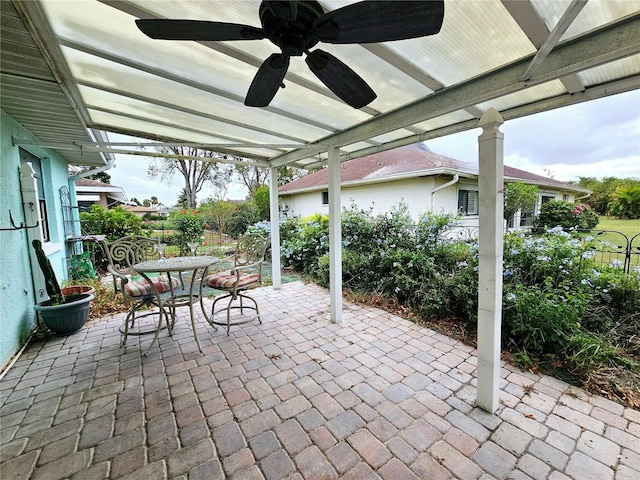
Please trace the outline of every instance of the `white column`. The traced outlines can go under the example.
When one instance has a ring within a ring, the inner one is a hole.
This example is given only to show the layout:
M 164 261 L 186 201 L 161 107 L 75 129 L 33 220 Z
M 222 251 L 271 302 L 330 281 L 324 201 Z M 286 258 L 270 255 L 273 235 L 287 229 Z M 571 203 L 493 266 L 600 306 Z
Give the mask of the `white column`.
M 281 289 L 281 272 L 280 249 L 279 215 L 278 188 L 278 178 L 277 167 L 270 167 L 270 211 L 271 233 L 271 245 L 272 279 L 272 284 L 274 289 Z
M 328 151 L 328 185 L 329 207 L 329 247 L 330 269 L 330 283 L 331 321 L 339 324 L 342 320 L 342 247 L 341 224 L 341 203 L 340 180 L 340 156 L 339 149 L 331 146 Z
M 487 411 L 492 413 L 497 409 L 499 402 L 500 360 L 501 336 L 503 243 L 503 142 L 504 134 L 498 129 L 505 121 L 495 109 L 490 109 L 481 117 L 479 125 L 484 131 L 479 137 L 479 252 L 478 330 L 477 405 Z

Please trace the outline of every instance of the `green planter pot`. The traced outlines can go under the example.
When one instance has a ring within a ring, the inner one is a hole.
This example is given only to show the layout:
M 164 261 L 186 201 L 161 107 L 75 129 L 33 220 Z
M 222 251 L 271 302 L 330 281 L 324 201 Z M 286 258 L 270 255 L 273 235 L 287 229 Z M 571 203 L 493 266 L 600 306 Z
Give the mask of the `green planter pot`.
M 77 332 L 81 330 L 88 319 L 90 307 L 90 303 L 95 297 L 91 294 L 81 294 L 77 295 L 71 295 L 65 298 L 65 303 L 56 305 L 52 305 L 50 300 L 36 305 L 35 308 L 43 322 L 51 331 L 58 335 L 69 335 Z

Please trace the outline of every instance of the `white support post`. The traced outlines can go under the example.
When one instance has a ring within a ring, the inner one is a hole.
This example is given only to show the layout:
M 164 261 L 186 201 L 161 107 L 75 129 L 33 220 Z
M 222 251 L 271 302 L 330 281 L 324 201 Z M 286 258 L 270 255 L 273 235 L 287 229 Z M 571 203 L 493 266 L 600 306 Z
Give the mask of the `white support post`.
M 278 176 L 277 167 L 270 167 L 270 211 L 271 233 L 271 247 L 272 279 L 272 285 L 274 289 L 281 289 L 281 271 L 280 250 L 279 213 L 278 190 Z
M 335 147 L 330 147 L 328 151 L 328 186 L 329 208 L 329 247 L 330 269 L 330 283 L 331 321 L 335 323 L 342 323 L 342 250 L 341 217 L 340 166 L 340 156 L 339 149 Z
M 479 251 L 478 332 L 477 405 L 490 413 L 496 412 L 499 402 L 500 358 L 501 336 L 502 294 L 503 238 L 504 233 L 503 206 L 504 193 L 503 176 L 503 133 L 498 129 L 504 122 L 502 116 L 494 109 L 490 109 L 481 117 L 479 125 L 484 131 L 479 137 Z

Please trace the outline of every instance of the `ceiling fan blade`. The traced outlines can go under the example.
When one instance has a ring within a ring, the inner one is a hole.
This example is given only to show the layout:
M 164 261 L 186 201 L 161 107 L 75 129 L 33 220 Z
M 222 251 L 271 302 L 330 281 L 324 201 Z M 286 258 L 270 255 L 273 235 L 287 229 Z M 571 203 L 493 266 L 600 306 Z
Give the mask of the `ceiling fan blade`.
M 430 0 L 428 1 L 364 1 L 352 4 L 329 12 L 323 15 L 314 22 L 314 31 L 318 38 L 324 42 L 337 44 L 354 43 L 375 43 L 406 39 L 437 34 L 442 26 L 444 15 L 444 0 Z
M 363 107 L 368 104 L 376 98 L 376 94 L 364 80 L 355 72 L 349 67 L 333 55 L 321 50 L 315 50 L 307 55 L 305 61 L 313 73 L 335 94 L 345 102 L 354 108 L 358 109 Z
M 268 105 L 274 97 L 278 90 L 283 84 L 283 80 L 289 65 L 289 56 L 282 54 L 272 54 L 263 62 L 259 69 L 250 86 L 244 102 L 245 105 L 255 107 L 264 107 Z
M 139 29 L 145 34 L 153 39 L 176 40 L 211 41 L 248 40 L 257 40 L 265 38 L 265 34 L 262 29 L 246 25 L 230 23 L 192 20 L 148 19 L 137 19 L 136 23 Z

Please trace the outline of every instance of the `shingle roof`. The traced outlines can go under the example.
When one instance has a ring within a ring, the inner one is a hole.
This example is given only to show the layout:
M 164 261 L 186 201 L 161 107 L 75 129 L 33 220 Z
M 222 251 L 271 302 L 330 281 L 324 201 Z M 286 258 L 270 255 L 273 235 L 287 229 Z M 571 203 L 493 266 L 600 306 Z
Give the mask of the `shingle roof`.
M 75 185 L 77 186 L 106 187 L 112 187 L 112 185 L 108 184 L 98 181 L 86 178 L 80 178 L 76 180 L 75 181 Z
M 347 161 L 341 164 L 341 183 L 365 183 L 402 176 L 434 175 L 444 173 L 452 174 L 457 173 L 472 177 L 476 177 L 478 173 L 478 166 L 471 163 L 464 162 L 432 152 L 422 144 L 415 144 Z M 588 192 L 580 187 L 512 167 L 504 166 L 504 174 L 506 179 L 515 179 L 537 184 L 561 187 L 573 191 Z M 328 186 L 328 172 L 326 168 L 291 182 L 279 188 L 279 193 L 288 193 L 315 189 Z

